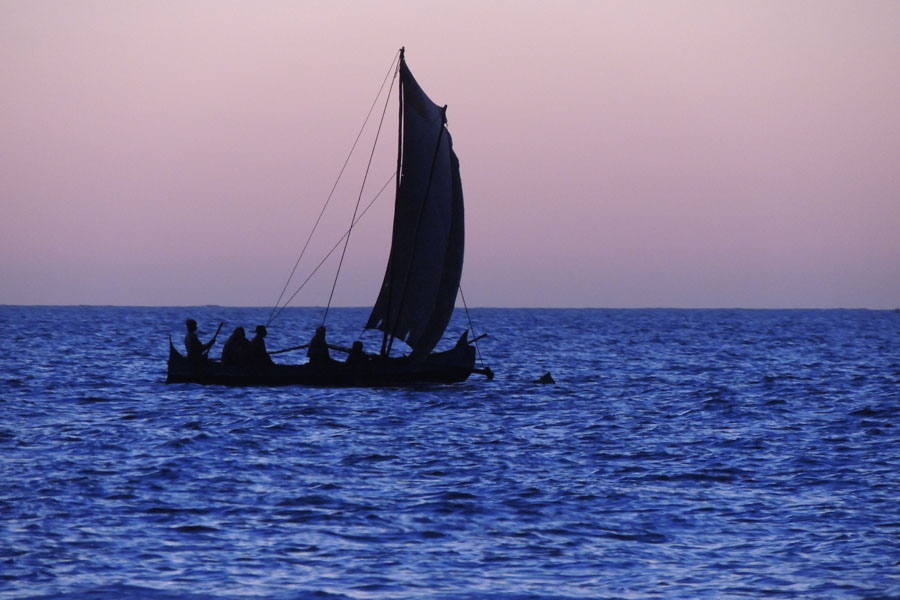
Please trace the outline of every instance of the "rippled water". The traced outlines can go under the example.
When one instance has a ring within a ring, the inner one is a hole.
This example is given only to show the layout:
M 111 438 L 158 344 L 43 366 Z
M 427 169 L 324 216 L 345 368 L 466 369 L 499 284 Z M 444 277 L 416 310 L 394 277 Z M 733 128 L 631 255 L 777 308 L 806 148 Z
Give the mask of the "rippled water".
M 0 322 L 10 341 L 0 365 L 0 596 L 86 598 L 685 598 L 900 598 L 900 313 L 877 311 L 473 310 L 475 329 L 489 333 L 479 350 L 498 376 L 491 383 L 478 376 L 458 386 L 369 390 L 225 388 L 164 384 L 168 336 L 181 340 L 184 317 L 194 316 L 207 337 L 219 320 L 250 328 L 269 314 L 263 309 L 22 308 L 0 306 Z M 270 349 L 306 342 L 322 311 L 291 309 L 270 328 Z M 339 308 L 328 315 L 331 341 L 350 343 L 368 313 Z M 554 387 L 529 383 L 547 370 L 558 380 Z M 450 334 L 465 329 L 464 315 L 456 315 Z

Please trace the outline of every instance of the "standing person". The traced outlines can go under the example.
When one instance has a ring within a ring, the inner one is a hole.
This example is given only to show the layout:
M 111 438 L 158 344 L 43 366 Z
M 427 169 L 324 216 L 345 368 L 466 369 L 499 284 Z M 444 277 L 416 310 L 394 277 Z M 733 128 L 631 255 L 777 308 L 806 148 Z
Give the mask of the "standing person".
M 184 341 L 187 357 L 193 364 L 200 364 L 204 362 L 207 354 L 214 343 L 223 323 L 220 323 L 213 337 L 208 343 L 204 344 L 200 341 L 197 332 L 197 322 L 190 318 L 185 321 L 187 332 Z
M 266 327 L 262 325 L 258 325 L 255 330 L 255 336 L 251 339 L 249 344 L 250 350 L 250 363 L 256 366 L 274 364 L 267 351 L 264 339 L 268 333 Z

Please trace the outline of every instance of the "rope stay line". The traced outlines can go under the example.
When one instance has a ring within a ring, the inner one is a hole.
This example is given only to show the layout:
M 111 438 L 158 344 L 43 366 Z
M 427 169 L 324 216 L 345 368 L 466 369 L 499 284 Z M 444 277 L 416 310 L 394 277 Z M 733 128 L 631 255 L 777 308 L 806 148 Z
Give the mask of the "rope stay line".
M 393 60 L 370 107 L 347 156 L 308 236 L 294 265 L 290 272 L 266 322 L 267 327 L 275 319 L 297 294 L 309 279 L 308 277 L 294 294 L 282 306 L 281 302 L 311 241 L 336 190 L 363 134 L 387 82 L 391 77 L 391 88 L 393 84 L 392 72 L 396 77 L 396 72 L 399 67 L 398 60 L 400 54 L 399 50 L 395 55 Z M 377 196 L 381 194 L 381 190 Z M 320 267 L 321 263 L 316 269 Z
M 357 199 L 350 225 L 344 237 L 344 244 L 336 273 L 334 279 L 329 297 L 322 319 L 322 324 L 324 327 L 332 302 L 337 283 L 344 260 L 352 231 L 357 219 L 357 215 L 362 198 L 368 178 L 377 145 L 383 125 L 390 99 L 391 92 L 399 70 L 399 63 L 395 71 L 394 76 L 391 80 L 391 85 L 386 95 L 385 103 L 375 136 Z
M 459 286 L 459 293 L 463 302 L 464 308 L 469 325 L 469 328 L 472 333 L 473 338 L 472 342 L 475 347 L 479 362 L 483 370 L 484 364 L 477 341 L 480 336 L 477 336 L 474 327 L 461 285 Z
M 350 233 L 348 229 L 331 248 L 331 249 L 285 302 L 274 314 L 270 320 L 277 318 L 281 313 L 300 292 L 336 250 Z M 393 172 L 375 196 L 369 202 L 353 223 L 351 227 L 359 223 L 369 210 L 383 193 L 396 176 Z

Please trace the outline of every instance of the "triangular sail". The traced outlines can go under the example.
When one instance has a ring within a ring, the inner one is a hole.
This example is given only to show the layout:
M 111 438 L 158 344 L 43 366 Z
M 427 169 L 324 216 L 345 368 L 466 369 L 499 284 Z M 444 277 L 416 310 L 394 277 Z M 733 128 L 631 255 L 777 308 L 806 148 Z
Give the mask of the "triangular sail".
M 378 329 L 405 342 L 417 353 L 429 353 L 441 338 L 452 314 L 461 276 L 464 250 L 464 208 L 458 158 L 453 151 L 451 137 L 446 128 L 445 109 L 432 102 L 416 82 L 401 55 L 400 72 L 400 90 L 402 106 L 402 142 L 400 154 L 400 175 L 396 198 L 391 251 L 382 287 L 367 324 L 366 329 Z

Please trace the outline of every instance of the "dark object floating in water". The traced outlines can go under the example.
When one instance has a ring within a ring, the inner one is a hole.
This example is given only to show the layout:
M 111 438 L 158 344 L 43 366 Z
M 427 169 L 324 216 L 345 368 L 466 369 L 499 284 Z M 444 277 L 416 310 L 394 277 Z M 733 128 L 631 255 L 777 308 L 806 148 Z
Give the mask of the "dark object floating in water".
M 446 109 L 432 102 L 418 84 L 407 66 L 401 48 L 398 62 L 400 118 L 397 164 L 398 168 L 392 241 L 386 272 L 376 301 L 365 327 L 383 332 L 380 354 L 365 354 L 357 343 L 344 362 L 331 359 L 327 351 L 306 363 L 290 365 L 273 363 L 242 366 L 225 365 L 215 360 L 191 361 L 176 350 L 171 341 L 166 383 L 185 383 L 239 385 L 300 385 L 361 387 L 411 385 L 421 383 L 452 383 L 464 381 L 474 372 L 493 379 L 491 368 L 475 369 L 476 349 L 472 346 L 481 336 L 469 340 L 467 330 L 451 350 L 432 352 L 444 334 L 453 312 L 461 278 L 464 252 L 464 209 L 459 164 L 447 126 Z M 404 356 L 390 356 L 395 339 L 405 342 L 412 352 Z M 323 326 L 322 337 L 316 348 L 325 346 Z M 297 346 L 284 351 L 308 347 Z
M 539 378 L 533 381 L 532 383 L 541 384 L 555 384 L 556 382 L 549 371 L 543 375 Z

